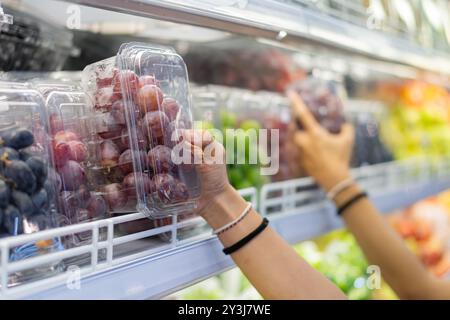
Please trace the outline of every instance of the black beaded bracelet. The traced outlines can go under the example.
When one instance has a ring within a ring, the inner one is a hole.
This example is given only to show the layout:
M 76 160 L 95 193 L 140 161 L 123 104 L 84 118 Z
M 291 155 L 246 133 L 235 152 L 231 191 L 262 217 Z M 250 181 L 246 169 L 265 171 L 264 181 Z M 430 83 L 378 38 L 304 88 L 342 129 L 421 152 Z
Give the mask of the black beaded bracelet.
M 337 213 L 339 216 L 343 214 L 342 213 L 354 204 L 361 199 L 366 197 L 368 196 L 366 192 L 363 192 L 359 193 L 350 199 L 340 207 L 338 208 Z
M 247 244 L 258 235 L 268 226 L 269 222 L 266 217 L 264 218 L 261 224 L 253 231 L 235 244 L 227 248 L 224 248 L 223 251 L 224 254 L 229 255 L 235 252 L 240 249 Z

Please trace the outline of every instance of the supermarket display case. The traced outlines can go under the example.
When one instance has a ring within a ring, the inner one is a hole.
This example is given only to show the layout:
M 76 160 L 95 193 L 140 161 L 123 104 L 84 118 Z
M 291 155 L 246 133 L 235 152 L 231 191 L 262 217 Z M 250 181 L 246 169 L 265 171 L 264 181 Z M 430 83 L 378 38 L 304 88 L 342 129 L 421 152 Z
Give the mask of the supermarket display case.
M 355 152 L 353 175 L 368 192 L 380 212 L 386 213 L 406 207 L 422 199 L 450 188 L 450 168 L 449 155 L 440 151 L 449 143 L 446 129 L 432 131 L 435 136 L 427 146 L 434 148 L 431 156 L 417 152 L 416 145 L 393 154 L 384 149 L 383 140 L 411 123 L 401 111 L 387 121 L 381 120 L 376 94 L 368 96 L 367 92 L 375 92 L 370 81 L 358 81 L 370 74 L 377 79 L 425 79 L 446 87 L 450 73 L 450 62 L 447 25 L 437 28 L 429 23 L 430 16 L 418 17 L 414 23 L 399 15 L 398 8 L 384 8 L 384 13 L 372 7 L 367 8 L 363 1 L 350 2 L 338 1 L 299 1 L 252 0 L 236 1 L 72 0 L 87 12 L 120 13 L 139 17 L 165 27 L 188 26 L 218 32 L 220 40 L 186 41 L 179 32 L 172 32 L 172 41 L 150 35 L 148 42 L 172 46 L 179 54 L 163 63 L 180 66 L 185 59 L 190 76 L 194 121 L 205 115 L 212 126 L 233 127 L 232 117 L 218 117 L 225 109 L 258 121 L 254 126 L 284 128 L 290 123 L 289 104 L 282 93 L 291 81 L 301 81 L 314 76 L 337 78 L 350 95 L 343 103 L 344 117 L 349 121 L 361 124 L 360 145 L 379 150 L 370 155 L 363 149 Z M 165 216 L 163 209 L 156 218 L 148 219 L 148 212 L 135 207 L 136 201 L 125 209 L 103 211 L 93 219 L 76 219 L 42 231 L 0 239 L 0 297 L 31 299 L 137 299 L 160 298 L 233 267 L 233 261 L 221 252 L 221 244 L 202 219 L 188 212 Z M 52 132 L 52 114 L 58 114 L 69 129 L 80 133 L 80 143 L 88 144 L 95 160 L 102 161 L 102 155 L 95 157 L 95 147 L 113 140 L 132 137 L 132 144 L 138 149 L 140 139 L 135 125 L 130 125 L 131 111 L 116 127 L 117 135 L 109 136 L 110 131 L 100 131 L 102 125 L 110 130 L 114 109 L 111 99 L 133 101 L 136 97 L 127 85 L 113 83 L 114 68 L 119 61 L 113 58 L 88 66 L 83 73 L 21 74 L 12 73 L 1 75 L 2 79 L 26 81 L 39 77 L 83 83 L 83 88 L 52 88 L 50 96 L 39 86 L 49 119 L 49 139 L 55 139 L 56 132 Z M 286 173 L 283 177 L 241 184 L 239 190 L 288 242 L 294 244 L 342 227 L 334 208 L 310 178 L 301 173 Z M 189 82 L 182 68 L 172 76 L 159 72 L 160 79 L 146 79 L 154 86 L 158 80 L 165 95 L 184 93 L 173 97 L 189 109 L 190 99 L 186 94 Z M 62 239 L 62 247 L 25 259 L 9 259 L 10 249 L 55 238 Z M 47 277 L 9 284 L 11 278 L 23 271 L 56 264 L 60 270 Z M 148 76 L 144 72 L 156 72 L 138 58 L 124 69 L 134 69 L 139 76 Z M 366 9 L 376 10 L 379 19 L 384 14 L 385 18 L 379 28 L 369 28 L 366 21 L 374 15 Z M 376 89 L 385 94 L 404 90 L 392 85 Z M 245 73 L 238 60 L 240 53 L 252 72 Z M 257 75 L 258 68 L 249 64 L 253 61 L 269 65 Z M 80 129 L 75 118 L 86 119 L 88 130 Z M 83 157 L 77 163 L 88 171 L 92 169 Z M 141 47 L 135 45 L 130 53 L 142 57 Z M 109 91 L 108 100 L 98 99 L 99 91 Z M 221 71 L 213 74 L 197 73 L 202 68 Z M 443 124 L 439 119 L 430 120 L 424 115 L 424 123 Z M 113 72 L 110 77 L 99 76 L 99 69 Z M 378 125 L 385 122 L 391 124 L 384 134 Z M 261 56 L 256 55 L 254 47 L 267 48 Z M 91 185 L 89 192 L 95 195 L 103 190 Z M 133 166 L 143 165 L 138 156 L 133 156 Z M 60 70 L 59 65 L 45 67 L 43 71 Z M 239 126 L 249 127 L 244 118 L 238 120 Z M 274 72 L 277 76 L 273 86 L 269 75 Z M 227 54 L 219 56 L 213 53 L 221 50 Z M 114 166 L 108 166 L 107 175 L 111 174 Z M 64 240 L 71 239 L 78 234 L 76 242 Z M 178 77 L 179 85 L 170 84 Z M 244 49 L 234 56 L 236 48 Z M 115 163 L 119 152 L 113 152 Z M 68 114 L 61 112 L 69 107 Z M 172 50 L 167 55 L 175 56 Z

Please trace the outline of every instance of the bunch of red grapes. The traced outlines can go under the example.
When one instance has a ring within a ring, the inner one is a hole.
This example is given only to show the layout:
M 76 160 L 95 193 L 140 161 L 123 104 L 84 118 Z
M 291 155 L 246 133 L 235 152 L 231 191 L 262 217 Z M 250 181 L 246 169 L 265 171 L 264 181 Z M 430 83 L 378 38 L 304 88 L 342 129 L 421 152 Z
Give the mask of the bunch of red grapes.
M 175 100 L 164 95 L 155 77 L 148 75 L 139 76 L 131 70 L 120 71 L 114 67 L 109 73 L 104 70 L 96 74 L 96 90 L 93 96 L 95 100 L 95 108 L 94 131 L 96 136 L 92 144 L 95 165 L 91 173 L 105 198 L 110 212 L 136 211 L 137 188 L 140 184 L 142 191 L 166 205 L 183 202 L 189 199 L 188 187 L 179 179 L 179 167 L 172 162 L 171 156 L 173 144 L 171 139 L 173 131 L 180 127 L 180 122 L 175 123 L 180 110 L 180 104 Z M 129 122 L 133 127 L 134 141 L 130 137 Z
M 203 47 L 197 47 L 188 52 L 184 58 L 187 63 L 191 79 L 196 82 L 204 84 L 215 84 L 245 88 L 256 91 L 261 90 L 284 92 L 288 85 L 295 80 L 303 78 L 304 74 L 287 55 L 276 49 L 263 49 L 259 47 L 253 48 L 246 47 L 223 49 L 225 48 Z
M 58 205 L 60 210 L 71 223 L 76 223 L 89 221 L 104 218 L 107 212 L 107 204 L 102 195 L 92 189 L 88 182 L 86 171 L 88 158 L 88 149 L 86 144 L 82 142 L 79 135 L 72 130 L 64 129 L 63 119 L 56 114 L 50 116 L 50 122 L 52 134 L 52 145 L 57 179 L 59 180 L 58 186 L 59 192 Z
M 305 104 L 320 124 L 331 133 L 339 133 L 342 125 L 345 121 L 343 114 L 343 107 L 341 98 L 338 91 L 338 87 L 334 82 L 328 81 L 324 81 L 313 78 L 298 82 L 292 85 L 292 88 L 298 92 Z M 301 127 L 301 123 L 297 123 Z

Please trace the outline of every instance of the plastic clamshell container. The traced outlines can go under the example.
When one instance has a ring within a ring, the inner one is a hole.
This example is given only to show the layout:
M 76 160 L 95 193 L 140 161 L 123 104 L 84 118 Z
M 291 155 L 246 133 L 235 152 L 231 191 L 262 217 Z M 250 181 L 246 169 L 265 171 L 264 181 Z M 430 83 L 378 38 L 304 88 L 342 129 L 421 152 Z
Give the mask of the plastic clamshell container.
M 177 146 L 180 130 L 192 128 L 192 119 L 188 77 L 186 67 L 181 57 L 172 50 L 139 43 L 128 43 L 121 46 L 117 56 L 87 66 L 83 72 L 82 84 L 91 97 L 92 110 L 106 119 L 96 130 L 101 142 L 108 144 L 106 150 L 102 150 L 98 157 L 108 167 L 107 161 L 118 153 L 112 149 L 118 149 L 121 153 L 118 160 L 112 159 L 113 164 L 117 163 L 122 172 L 121 181 L 111 188 L 115 202 L 118 193 L 134 194 L 136 198 L 136 209 L 153 219 L 186 212 L 195 208 L 200 192 L 200 183 L 195 167 L 189 164 L 174 165 L 173 160 L 173 148 Z M 123 167 L 121 159 L 132 159 L 132 166 Z M 119 144 L 126 144 L 125 148 Z M 120 143 L 116 142 L 120 137 Z
M 299 94 L 306 105 L 320 124 L 331 133 L 339 133 L 345 120 L 343 112 L 343 103 L 345 95 L 344 89 L 339 84 L 337 81 L 326 80 L 318 77 L 310 77 L 305 80 L 299 81 L 291 85 L 290 89 L 294 90 Z M 300 123 L 297 124 L 301 127 Z
M 41 83 L 35 85 L 44 96 L 49 120 L 49 135 L 56 172 L 61 182 L 58 191 L 58 210 L 61 214 L 59 221 L 60 226 L 69 225 L 102 219 L 108 217 L 108 210 L 107 203 L 101 191 L 97 190 L 96 176 L 90 173 L 95 170 L 96 155 L 92 147 L 92 128 L 90 110 L 87 103 L 87 95 L 77 85 L 61 83 Z M 70 237 L 65 237 L 65 246 L 72 247 L 90 241 L 92 237 L 91 231 L 74 234 Z
M 1 173 L 0 186 L 0 233 L 2 238 L 24 234 L 28 234 L 52 228 L 57 227 L 56 194 L 56 187 L 58 180 L 53 170 L 51 151 L 49 148 L 48 121 L 42 96 L 28 84 L 0 81 L 0 169 Z M 53 238 L 48 240 L 29 243 L 13 248 L 10 252 L 10 260 L 15 261 L 24 259 L 44 253 L 56 251 L 63 249 L 60 238 Z M 55 262 L 41 268 L 17 272 L 8 280 L 11 285 L 36 277 L 46 275 L 58 270 L 59 262 Z

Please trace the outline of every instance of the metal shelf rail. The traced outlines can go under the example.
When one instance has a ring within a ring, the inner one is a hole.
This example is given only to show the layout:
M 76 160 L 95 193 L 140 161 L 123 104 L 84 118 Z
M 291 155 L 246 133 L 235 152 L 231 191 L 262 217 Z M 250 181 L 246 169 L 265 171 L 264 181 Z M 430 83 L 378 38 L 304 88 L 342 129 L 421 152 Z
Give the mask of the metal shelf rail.
M 141 219 L 143 215 L 137 213 L 113 218 L 0 240 L 1 259 L 0 272 L 1 279 L 0 298 L 49 299 L 135 299 L 160 298 L 185 287 L 233 267 L 232 260 L 221 253 L 221 245 L 216 237 L 211 236 L 210 231 L 199 218 L 180 222 L 175 219 L 170 225 L 126 235 L 117 234 L 114 229 L 124 223 Z M 266 184 L 260 192 L 259 212 L 270 219 L 274 228 L 290 243 L 296 243 L 324 233 L 342 226 L 332 205 L 324 200 L 324 196 L 309 178 Z M 439 161 L 421 159 L 401 162 L 394 162 L 356 169 L 352 172 L 364 188 L 370 191 L 371 197 L 380 210 L 387 212 L 407 206 L 450 187 L 450 162 L 446 159 Z M 93 235 L 92 243 L 54 253 L 48 253 L 16 262 L 7 260 L 9 249 L 21 244 L 82 231 L 90 231 Z M 65 271 L 59 272 L 39 280 L 8 287 L 8 280 L 11 274 L 32 268 L 43 267 L 53 262 L 70 261 L 83 254 L 89 254 L 90 259 L 80 268 L 71 269 L 67 263 Z M 256 205 L 258 196 L 254 187 L 240 192 Z M 180 238 L 183 228 L 190 228 L 190 232 Z M 160 238 L 169 232 L 169 236 Z M 140 249 L 136 250 L 137 242 Z
M 211 28 L 256 37 L 262 37 L 288 43 L 292 41 L 304 43 L 308 41 L 385 61 L 389 61 L 443 74 L 450 75 L 450 58 L 448 54 L 431 49 L 424 48 L 410 40 L 373 30 L 345 21 L 336 17 L 325 15 L 310 8 L 272 0 L 166 0 L 68 0 L 71 2 L 93 7 L 124 13 Z

